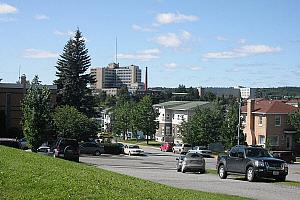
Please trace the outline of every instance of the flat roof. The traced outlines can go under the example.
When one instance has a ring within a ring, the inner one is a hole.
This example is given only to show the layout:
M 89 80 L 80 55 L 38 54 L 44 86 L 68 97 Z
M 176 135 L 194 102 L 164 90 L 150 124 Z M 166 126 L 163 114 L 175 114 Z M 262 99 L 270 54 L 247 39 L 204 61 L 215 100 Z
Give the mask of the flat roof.
M 209 105 L 210 102 L 204 101 L 169 101 L 167 102 L 162 103 L 158 104 L 155 104 L 154 107 L 160 107 L 173 110 L 192 110 L 198 107 L 205 105 Z

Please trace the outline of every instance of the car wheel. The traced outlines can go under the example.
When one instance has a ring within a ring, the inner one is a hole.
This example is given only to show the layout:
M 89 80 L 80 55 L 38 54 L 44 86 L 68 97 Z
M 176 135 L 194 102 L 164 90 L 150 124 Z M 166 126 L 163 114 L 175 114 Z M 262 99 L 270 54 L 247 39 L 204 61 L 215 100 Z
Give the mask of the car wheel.
M 246 179 L 250 182 L 251 182 L 255 181 L 255 177 L 256 179 L 254 169 L 253 167 L 248 167 L 246 174 Z
M 179 168 L 177 168 L 177 172 L 180 172 L 182 170 Z
M 220 165 L 222 166 L 219 166 L 218 171 L 219 177 L 222 179 L 226 179 L 227 177 L 227 173 L 225 169 L 224 165 Z
M 96 150 L 98 151 L 95 151 L 94 155 L 96 156 L 100 156 L 101 155 L 100 151 Z
M 275 180 L 279 182 L 284 182 L 286 180 L 286 176 L 279 176 L 281 177 L 276 177 Z
M 181 172 L 184 173 L 186 172 L 184 164 L 181 168 Z
M 205 170 L 200 170 L 200 172 L 199 170 L 200 174 L 204 174 L 205 172 Z
M 129 151 L 128 155 L 131 156 L 131 152 Z

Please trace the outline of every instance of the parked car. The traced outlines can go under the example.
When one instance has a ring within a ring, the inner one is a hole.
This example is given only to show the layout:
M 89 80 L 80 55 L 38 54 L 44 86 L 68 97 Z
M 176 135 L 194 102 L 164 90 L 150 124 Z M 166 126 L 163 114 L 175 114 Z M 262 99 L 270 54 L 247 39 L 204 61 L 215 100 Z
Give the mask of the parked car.
M 143 155 L 144 153 L 143 149 L 142 149 L 137 145 L 125 145 L 124 148 L 124 154 L 128 154 L 129 156 L 134 155 Z
M 191 148 L 192 150 L 192 145 L 184 143 L 185 144 L 176 144 L 175 147 L 174 145 L 172 149 L 173 153 L 177 153 L 188 152 Z
M 19 145 L 21 149 L 25 150 L 29 148 L 28 145 L 27 139 L 24 137 L 20 139 L 19 140 Z
M 284 160 L 285 161 L 288 163 L 292 163 L 296 162 L 296 154 L 295 156 L 294 152 L 290 151 L 272 151 L 272 153 L 273 157 Z
M 79 145 L 80 147 L 80 153 L 83 154 L 92 154 L 96 156 L 98 156 L 104 153 L 104 146 L 95 142 L 84 142 Z
M 251 146 L 237 145 L 230 150 L 229 155 L 223 155 L 218 157 L 216 167 L 218 171 L 219 177 L 222 179 L 226 179 L 228 174 L 234 173 L 235 174 L 245 174 L 246 178 L 249 182 L 254 181 L 258 178 L 273 178 L 279 181 L 285 181 L 286 177 L 288 173 L 288 167 L 287 163 L 283 160 L 277 159 L 272 156 L 267 150 L 262 147 L 255 146 Z
M 172 151 L 172 149 L 174 145 L 174 143 L 167 142 L 165 143 L 160 146 L 160 150 L 163 151 L 167 152 L 168 151 Z
M 14 138 L 0 138 L 0 145 L 7 146 L 7 147 L 11 147 L 19 149 L 20 147 L 18 140 Z
M 59 138 L 51 149 L 51 153 L 52 151 L 54 157 L 63 158 L 67 160 L 71 160 L 74 161 L 79 162 L 79 145 L 77 141 L 78 140 L 66 138 Z
M 46 146 L 41 146 L 37 149 L 37 153 L 44 155 L 48 155 L 46 156 L 50 155 L 50 147 Z
M 198 153 L 188 153 L 184 156 L 181 155 L 178 159 L 177 171 L 180 171 L 180 169 L 182 173 L 184 173 L 188 171 L 204 173 L 205 171 L 205 161 L 203 157 L 203 156 Z M 180 163 L 181 161 L 181 165 Z M 182 167 L 179 167 L 180 166 Z
M 192 153 L 198 153 L 204 157 L 212 157 L 212 151 L 207 149 L 206 147 L 202 146 L 196 146 L 194 147 L 190 150 L 187 152 Z

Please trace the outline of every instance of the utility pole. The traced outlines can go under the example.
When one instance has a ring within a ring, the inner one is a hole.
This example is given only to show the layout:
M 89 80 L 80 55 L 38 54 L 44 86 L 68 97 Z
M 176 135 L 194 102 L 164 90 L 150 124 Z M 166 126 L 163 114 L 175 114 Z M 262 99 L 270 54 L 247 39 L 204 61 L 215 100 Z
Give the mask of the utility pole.
M 241 100 L 242 100 L 240 96 L 239 100 L 238 104 L 239 102 L 239 108 L 238 113 L 239 111 L 238 118 L 239 116 L 238 123 L 238 137 L 237 135 L 238 139 L 237 144 L 240 145 L 240 130 L 241 116 Z

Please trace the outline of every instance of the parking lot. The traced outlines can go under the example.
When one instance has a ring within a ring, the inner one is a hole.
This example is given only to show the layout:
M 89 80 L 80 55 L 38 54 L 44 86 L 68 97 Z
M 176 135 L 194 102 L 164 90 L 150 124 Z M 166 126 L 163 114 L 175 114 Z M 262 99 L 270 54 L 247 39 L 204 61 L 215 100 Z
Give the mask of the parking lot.
M 127 175 L 133 176 L 152 181 L 180 188 L 184 188 L 210 192 L 214 192 L 241 196 L 259 199 L 298 199 L 300 195 L 300 191 L 298 187 L 289 186 L 270 180 L 264 180 L 256 182 L 248 182 L 244 180 L 243 176 L 229 176 L 226 180 L 221 180 L 216 174 L 208 173 L 204 174 L 186 173 L 177 172 L 175 168 L 176 160 L 177 155 L 169 152 L 161 152 L 157 149 L 154 148 L 144 147 L 145 152 L 145 156 L 110 155 L 106 154 L 99 156 L 88 156 L 80 157 L 80 161 L 86 163 L 93 164 L 101 168 Z M 289 165 L 289 174 L 286 179 L 289 181 L 300 181 L 300 164 Z M 206 158 L 206 169 L 215 169 L 216 162 L 215 158 Z

